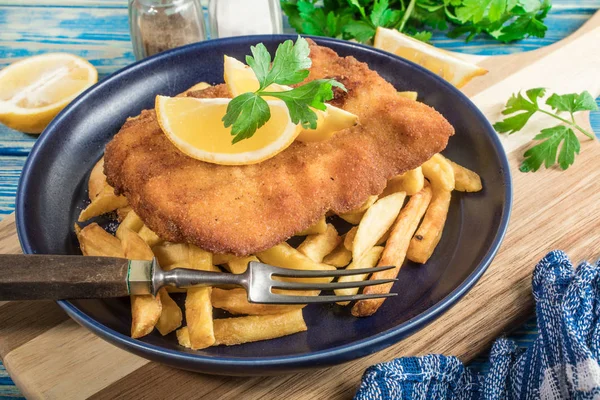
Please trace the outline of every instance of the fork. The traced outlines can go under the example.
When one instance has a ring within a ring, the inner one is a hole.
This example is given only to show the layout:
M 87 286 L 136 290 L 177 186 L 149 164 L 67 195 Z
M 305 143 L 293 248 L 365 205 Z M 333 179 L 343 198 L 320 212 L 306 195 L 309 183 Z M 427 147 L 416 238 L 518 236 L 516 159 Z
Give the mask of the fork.
M 167 271 L 161 268 L 156 259 L 149 261 L 107 257 L 89 257 L 66 255 L 0 255 L 0 301 L 19 300 L 53 300 L 83 298 L 103 298 L 150 294 L 155 295 L 161 287 L 172 286 L 180 288 L 208 286 L 227 288 L 240 286 L 246 289 L 249 303 L 290 304 L 323 303 L 361 300 L 394 296 L 394 293 L 373 294 L 308 296 L 283 294 L 289 290 L 330 290 L 346 288 L 356 288 L 393 282 L 397 279 L 370 280 L 353 282 L 311 283 L 292 281 L 287 278 L 334 278 L 342 276 L 368 274 L 395 268 L 390 266 L 363 269 L 310 271 L 281 268 L 258 262 L 250 262 L 245 273 L 236 274 L 178 268 Z

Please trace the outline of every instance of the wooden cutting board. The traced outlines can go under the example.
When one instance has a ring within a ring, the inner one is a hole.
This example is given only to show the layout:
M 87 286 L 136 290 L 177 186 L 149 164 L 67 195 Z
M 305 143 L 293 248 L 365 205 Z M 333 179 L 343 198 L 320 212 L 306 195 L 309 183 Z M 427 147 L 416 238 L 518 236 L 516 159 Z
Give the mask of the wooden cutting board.
M 423 330 L 390 348 L 356 361 L 323 370 L 275 377 L 232 377 L 210 376 L 177 370 L 140 358 L 107 343 L 72 322 L 54 302 L 0 302 L 0 355 L 15 382 L 28 398 L 74 399 L 79 398 L 203 398 L 244 399 L 270 398 L 301 399 L 347 399 L 353 396 L 365 367 L 401 356 L 440 353 L 458 356 L 466 362 L 488 347 L 494 339 L 532 314 L 531 276 L 535 263 L 552 249 L 564 249 L 575 262 L 597 257 L 600 252 L 600 242 L 595 238 L 600 229 L 600 197 L 597 184 L 600 179 L 600 144 L 585 138 L 575 165 L 566 171 L 552 169 L 525 174 L 518 171 L 524 145 L 542 128 L 553 122 L 547 117 L 536 118 L 529 124 L 527 133 L 518 133 L 502 140 L 509 158 L 514 181 L 514 205 L 507 235 L 496 258 L 478 284 L 452 309 Z M 579 30 L 565 40 L 535 51 L 505 56 L 469 57 L 491 71 L 463 89 L 492 122 L 498 121 L 505 102 L 514 91 L 542 86 L 559 93 L 589 91 L 595 97 L 600 95 L 600 80 L 597 73 L 600 63 L 600 11 Z M 13 215 L 0 222 L 0 253 L 20 253 Z M 577 122 L 590 129 L 588 115 L 582 115 Z

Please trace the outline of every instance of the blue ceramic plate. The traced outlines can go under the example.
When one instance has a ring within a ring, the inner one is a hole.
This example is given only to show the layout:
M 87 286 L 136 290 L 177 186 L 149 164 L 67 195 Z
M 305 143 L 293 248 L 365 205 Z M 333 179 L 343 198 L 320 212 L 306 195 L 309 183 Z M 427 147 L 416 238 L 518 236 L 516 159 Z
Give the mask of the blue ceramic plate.
M 309 331 L 274 340 L 229 347 L 218 347 L 192 352 L 179 346 L 174 333 L 164 337 L 155 332 L 139 340 L 129 338 L 130 312 L 128 299 L 61 301 L 60 306 L 75 320 L 109 342 L 141 356 L 176 367 L 215 374 L 238 375 L 274 374 L 333 365 L 370 354 L 393 344 L 422 328 L 446 310 L 470 289 L 484 272 L 497 251 L 505 232 L 511 206 L 511 181 L 506 157 L 493 129 L 486 119 L 470 101 L 454 87 L 422 68 L 388 53 L 369 47 L 331 39 L 315 38 L 318 43 L 330 47 L 342 56 L 352 56 L 366 63 L 401 91 L 418 91 L 420 100 L 434 107 L 444 115 L 457 130 L 444 154 L 481 175 L 484 185 L 483 192 L 472 194 L 455 193 L 442 239 L 431 260 L 425 265 L 405 264 L 393 289 L 399 296 L 387 300 L 373 317 L 358 319 L 351 316 L 348 309 L 334 305 L 306 307 L 304 313 Z M 252 45 L 263 41 L 272 52 L 280 42 L 293 37 L 284 35 L 241 37 L 203 42 L 169 51 L 130 66 L 101 81 L 76 99 L 50 124 L 35 145 L 24 168 L 17 196 L 17 229 L 24 253 L 80 254 L 73 226 L 81 209 L 85 205 L 87 180 L 90 170 L 103 153 L 105 147 L 127 118 L 153 106 L 155 94 L 174 95 L 201 81 L 219 83 L 223 81 L 223 54 L 242 59 Z

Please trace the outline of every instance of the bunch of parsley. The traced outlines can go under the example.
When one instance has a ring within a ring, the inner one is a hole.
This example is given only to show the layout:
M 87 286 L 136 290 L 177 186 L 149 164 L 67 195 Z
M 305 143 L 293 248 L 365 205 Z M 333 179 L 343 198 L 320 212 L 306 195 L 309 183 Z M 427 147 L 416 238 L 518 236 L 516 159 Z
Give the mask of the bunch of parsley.
M 398 30 L 426 42 L 431 38 L 432 30 L 449 30 L 448 36 L 454 38 L 466 35 L 467 42 L 479 34 L 485 34 L 499 41 L 507 43 L 531 36 L 544 37 L 548 27 L 542 23 L 551 7 L 551 0 L 318 0 L 281 0 L 282 9 L 288 17 L 290 24 L 298 33 L 339 38 L 348 40 L 353 39 L 365 43 L 370 42 L 379 26 Z

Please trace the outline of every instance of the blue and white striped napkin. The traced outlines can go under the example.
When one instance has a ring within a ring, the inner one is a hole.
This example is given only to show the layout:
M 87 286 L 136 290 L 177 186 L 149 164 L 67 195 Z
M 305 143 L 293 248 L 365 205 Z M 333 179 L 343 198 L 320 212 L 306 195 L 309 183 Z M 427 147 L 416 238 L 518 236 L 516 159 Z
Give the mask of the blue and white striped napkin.
M 584 261 L 575 271 L 566 253 L 560 251 L 552 251 L 539 262 L 533 273 L 533 291 L 536 303 L 536 312 L 539 334 L 532 346 L 526 349 L 519 349 L 514 341 L 506 339 L 498 339 L 493 346 L 490 356 L 491 369 L 486 373 L 480 374 L 467 369 L 457 358 L 438 355 L 401 358 L 386 363 L 376 364 L 365 371 L 361 384 L 355 396 L 355 400 L 400 399 L 463 399 L 467 400 L 518 399 L 522 400 L 537 399 L 600 399 L 600 262 L 594 266 Z

